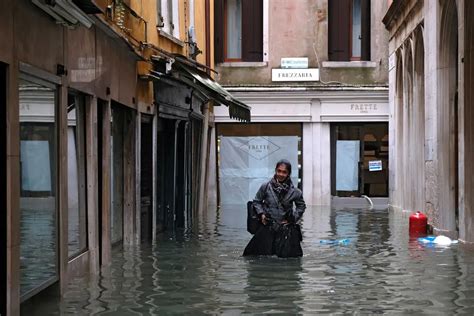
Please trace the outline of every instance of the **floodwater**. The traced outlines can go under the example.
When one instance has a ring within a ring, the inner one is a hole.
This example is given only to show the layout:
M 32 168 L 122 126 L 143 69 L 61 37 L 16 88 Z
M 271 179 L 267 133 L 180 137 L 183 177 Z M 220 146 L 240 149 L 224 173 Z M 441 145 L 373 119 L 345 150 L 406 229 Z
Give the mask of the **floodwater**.
M 114 249 L 113 264 L 95 278 L 79 278 L 71 282 L 68 291 L 61 300 L 47 294 L 22 307 L 22 314 L 34 315 L 63 314 L 95 315 L 220 314 L 229 315 L 274 313 L 295 314 L 412 314 L 421 315 L 474 314 L 474 251 L 466 249 L 461 245 L 440 248 L 423 246 L 408 236 L 408 214 L 386 210 L 331 210 L 324 208 L 308 208 L 304 216 L 303 233 L 303 257 L 298 259 L 282 259 L 274 257 L 244 258 L 240 255 L 251 236 L 245 230 L 245 206 L 240 207 L 224 207 L 199 219 L 199 229 L 193 232 L 178 232 L 161 236 L 154 245 L 145 245 L 123 249 Z M 321 244 L 321 240 L 333 239 L 350 239 L 347 244 L 335 245 Z

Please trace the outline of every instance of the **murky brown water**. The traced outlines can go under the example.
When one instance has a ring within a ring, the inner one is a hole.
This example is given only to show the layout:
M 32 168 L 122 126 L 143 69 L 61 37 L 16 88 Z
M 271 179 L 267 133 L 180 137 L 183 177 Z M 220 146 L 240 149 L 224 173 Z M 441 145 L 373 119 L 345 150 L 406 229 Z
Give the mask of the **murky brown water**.
M 245 208 L 226 207 L 201 219 L 198 232 L 163 236 L 153 245 L 114 250 L 113 264 L 96 278 L 80 278 L 71 283 L 68 293 L 60 300 L 46 296 L 23 308 L 21 313 L 31 315 L 65 314 L 138 315 L 169 314 L 227 314 L 231 315 L 272 313 L 299 314 L 412 314 L 421 315 L 474 314 L 474 251 L 465 249 L 460 245 L 444 248 L 426 247 L 408 237 L 408 214 L 383 210 L 333 210 L 317 208 L 308 209 L 304 217 L 303 234 L 304 257 L 299 259 L 282 259 L 271 257 L 247 259 L 240 256 L 250 236 L 245 229 Z M 349 238 L 348 245 L 324 245 L 319 240 Z

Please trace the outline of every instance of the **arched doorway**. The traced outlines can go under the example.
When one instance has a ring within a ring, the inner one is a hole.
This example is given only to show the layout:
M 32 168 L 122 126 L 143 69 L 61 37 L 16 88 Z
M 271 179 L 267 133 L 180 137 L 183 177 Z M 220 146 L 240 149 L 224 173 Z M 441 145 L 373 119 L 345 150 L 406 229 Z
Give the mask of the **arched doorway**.
M 390 161 L 396 164 L 394 169 L 396 170 L 395 175 L 395 201 L 392 202 L 392 204 L 402 206 L 403 196 L 403 186 L 402 182 L 403 176 L 403 139 L 403 94 L 404 90 L 403 79 L 403 66 L 402 49 L 397 54 L 396 81 L 396 88 L 395 111 L 395 129 L 396 133 L 395 142 L 395 157 L 397 158 Z
M 458 185 L 459 156 L 458 151 L 458 101 L 457 99 L 458 91 L 458 19 L 456 5 L 455 1 L 442 1 L 442 10 L 440 34 L 439 41 L 440 45 L 439 58 L 438 89 L 438 180 L 438 191 L 439 228 L 444 231 L 453 232 L 457 231 L 459 190 Z
M 413 206 L 415 210 L 423 210 L 425 201 L 425 155 L 424 151 L 425 147 L 425 83 L 424 56 L 425 52 L 424 47 L 423 29 L 420 27 L 415 31 L 414 52 L 414 85 L 413 128 L 413 145 L 412 150 L 415 158 L 413 178 L 414 202 Z
M 413 120 L 413 56 L 412 39 L 409 39 L 406 44 L 405 48 L 404 69 L 404 74 L 403 78 L 404 90 L 403 107 L 404 111 L 403 120 L 403 145 L 405 148 L 402 162 L 403 174 L 403 184 L 404 196 L 403 205 L 404 209 L 413 210 L 414 206 L 414 195 L 413 190 L 414 172 L 413 163 L 414 159 L 413 152 L 414 142 L 413 135 L 414 131 Z

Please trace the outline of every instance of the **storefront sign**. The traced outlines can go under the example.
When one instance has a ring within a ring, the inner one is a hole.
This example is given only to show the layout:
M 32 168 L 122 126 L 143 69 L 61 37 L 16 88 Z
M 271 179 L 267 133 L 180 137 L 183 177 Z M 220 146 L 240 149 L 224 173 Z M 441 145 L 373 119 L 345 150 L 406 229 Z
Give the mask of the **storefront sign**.
M 382 161 L 380 160 L 375 160 L 373 161 L 369 161 L 369 171 L 381 171 L 382 169 Z
M 343 102 L 339 103 L 340 102 L 330 101 L 321 103 L 321 121 L 332 122 L 357 121 L 377 121 L 381 122 L 389 120 L 389 109 L 388 102 L 359 102 L 347 103 Z
M 261 160 L 267 157 L 280 149 L 280 147 L 274 143 L 268 138 L 262 137 L 256 137 L 252 138 L 241 146 L 239 148 L 254 158 L 254 159 Z
M 360 113 L 366 113 L 375 112 L 378 110 L 377 105 L 376 103 L 352 103 L 350 106 L 350 110 L 353 111 Z
M 306 57 L 296 57 L 292 58 L 281 58 L 281 68 L 288 69 L 288 68 L 297 69 L 304 69 L 308 68 L 308 58 Z
M 389 71 L 393 69 L 395 67 L 396 57 L 395 53 L 392 53 L 389 57 Z
M 272 69 L 272 81 L 319 81 L 319 68 L 311 68 L 309 69 Z

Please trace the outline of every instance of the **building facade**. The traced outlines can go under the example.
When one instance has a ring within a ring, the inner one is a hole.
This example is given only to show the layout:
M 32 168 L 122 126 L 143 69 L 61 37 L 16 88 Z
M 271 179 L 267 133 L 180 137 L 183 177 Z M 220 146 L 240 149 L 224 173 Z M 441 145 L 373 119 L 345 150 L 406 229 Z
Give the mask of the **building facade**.
M 472 227 L 474 219 L 472 211 L 473 203 L 473 189 L 470 163 L 472 159 L 472 130 L 470 123 L 472 117 L 471 104 L 472 84 L 470 77 L 472 66 L 472 57 L 471 46 L 473 33 L 470 15 L 474 8 L 470 1 L 445 0 L 447 1 L 393 1 L 383 21 L 390 33 L 389 49 L 390 59 L 389 75 L 390 89 L 390 130 L 392 143 L 390 156 L 393 157 L 390 170 L 391 184 L 390 189 L 391 203 L 401 209 L 425 211 L 435 232 L 457 238 L 469 243 L 474 242 Z
M 387 33 L 381 21 L 387 9 L 387 2 L 358 0 L 247 1 L 215 0 L 215 48 L 216 68 L 219 72 L 218 81 L 237 97 L 252 107 L 252 124 L 231 124 L 225 107 L 214 107 L 216 139 L 215 153 L 210 153 L 217 170 L 216 183 L 211 184 L 211 195 L 217 192 L 215 202 L 222 204 L 237 204 L 252 198 L 261 183 L 272 175 L 276 160 L 288 158 L 294 166 L 293 181 L 302 189 L 306 202 L 311 205 L 331 205 L 348 199 L 365 207 L 369 203 L 360 196 L 365 195 L 387 201 L 388 194 L 389 132 Z
M 207 175 L 209 120 L 214 101 L 227 106 L 233 118 L 249 120 L 249 107 L 235 99 L 213 81 L 212 62 L 212 1 L 70 0 L 45 1 L 41 0 L 20 0 L 16 1 L 0 1 L 0 32 L 3 43 L 0 48 L 0 116 L 7 129 L 2 129 L 1 205 L 0 315 L 19 315 L 21 306 L 43 290 L 56 286 L 62 294 L 69 281 L 77 275 L 87 273 L 96 274 L 113 259 L 113 248 L 154 240 L 157 233 L 191 226 L 196 213 L 204 207 Z

